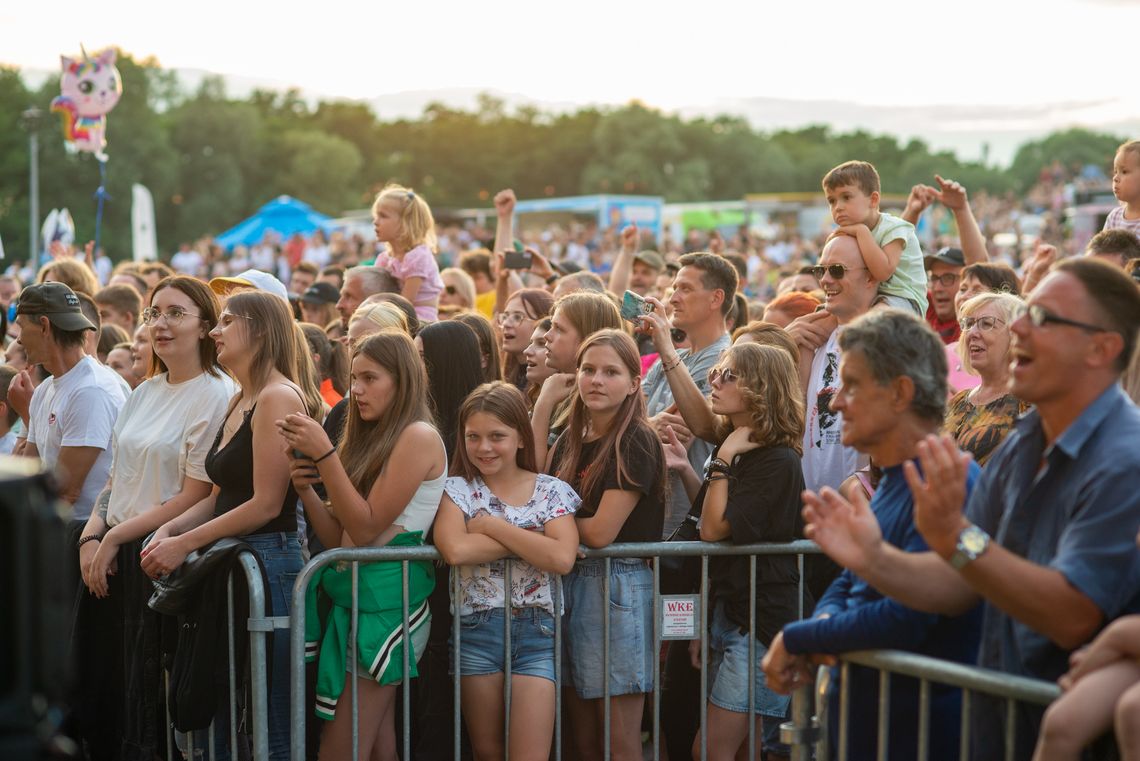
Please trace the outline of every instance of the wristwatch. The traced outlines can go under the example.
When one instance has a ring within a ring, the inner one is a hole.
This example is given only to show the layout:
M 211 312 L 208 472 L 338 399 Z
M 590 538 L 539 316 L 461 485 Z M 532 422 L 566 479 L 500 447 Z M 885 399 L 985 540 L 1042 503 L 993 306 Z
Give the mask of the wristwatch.
M 975 525 L 970 524 L 960 532 L 955 550 L 948 561 L 958 571 L 970 562 L 976 559 L 984 553 L 990 544 L 991 538 L 985 531 Z

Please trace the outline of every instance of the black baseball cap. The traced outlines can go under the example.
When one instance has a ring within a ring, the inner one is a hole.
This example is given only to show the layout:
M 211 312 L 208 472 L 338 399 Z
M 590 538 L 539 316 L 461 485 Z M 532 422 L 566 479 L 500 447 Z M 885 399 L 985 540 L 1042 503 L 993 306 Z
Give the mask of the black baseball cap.
M 300 301 L 304 303 L 313 304 L 334 304 L 338 302 L 340 295 L 335 286 L 327 282 L 322 281 L 312 284 L 300 297 Z
M 932 255 L 927 255 L 924 259 L 925 266 L 929 268 L 932 262 L 936 261 L 958 267 L 964 267 L 966 263 L 961 249 L 952 247 L 944 247 L 936 253 Z
M 97 330 L 82 312 L 79 298 L 71 288 L 61 282 L 46 282 L 28 286 L 21 292 L 16 312 L 17 315 L 23 314 L 36 317 L 46 316 L 52 324 L 64 331 Z

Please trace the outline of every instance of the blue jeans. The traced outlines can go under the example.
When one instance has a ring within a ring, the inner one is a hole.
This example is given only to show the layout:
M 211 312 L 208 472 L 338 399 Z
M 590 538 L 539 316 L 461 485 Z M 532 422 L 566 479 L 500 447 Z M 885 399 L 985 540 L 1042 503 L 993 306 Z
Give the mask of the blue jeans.
M 295 532 L 287 533 L 261 534 L 242 537 L 252 547 L 265 567 L 269 583 L 267 592 L 268 616 L 291 616 L 292 587 L 303 564 L 299 539 Z M 277 629 L 272 636 L 272 670 L 269 676 L 268 725 L 270 758 L 284 761 L 289 758 L 290 740 L 289 700 L 290 696 L 289 629 Z
M 613 558 L 611 562 L 609 600 L 604 599 L 604 559 L 579 559 L 570 574 L 563 577 L 565 604 L 564 652 L 565 684 L 574 687 L 582 700 L 604 698 L 607 674 L 604 658 L 604 618 L 608 609 L 610 624 L 610 659 L 608 675 L 611 696 L 652 692 L 653 688 L 653 660 L 656 656 L 653 646 L 653 575 L 645 560 Z

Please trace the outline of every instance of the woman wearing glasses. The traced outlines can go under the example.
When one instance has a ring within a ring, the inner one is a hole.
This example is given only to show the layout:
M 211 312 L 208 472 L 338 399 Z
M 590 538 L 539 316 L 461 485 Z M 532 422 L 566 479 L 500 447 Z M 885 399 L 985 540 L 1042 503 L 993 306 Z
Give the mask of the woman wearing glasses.
M 954 297 L 954 313 L 961 317 L 961 309 L 964 303 L 975 296 L 986 293 L 1004 293 L 1020 297 L 1020 284 L 1016 273 L 1010 266 L 1000 263 L 982 262 L 967 266 L 960 273 L 958 290 Z M 965 389 L 972 389 L 980 383 L 979 376 L 965 369 L 959 356 L 958 349 L 959 341 L 955 340 L 946 347 L 949 372 L 948 380 L 952 394 Z
M 218 302 L 212 291 L 196 278 L 177 276 L 159 281 L 141 317 L 153 348 L 148 377 L 128 398 L 116 422 L 112 439 L 114 457 L 109 481 L 84 531 L 79 553 L 84 583 L 91 594 L 82 597 L 78 626 L 84 644 L 105 643 L 107 647 L 88 650 L 96 657 L 81 660 L 85 667 L 101 664 L 122 677 L 121 694 L 112 694 L 107 688 L 118 680 L 84 674 L 90 687 L 100 691 L 101 710 L 122 716 L 122 753 L 128 757 L 152 757 L 160 751 L 162 731 L 158 616 L 146 607 L 153 588 L 138 562 L 142 539 L 207 496 L 212 486 L 205 468 L 205 459 L 236 387 L 217 363 L 215 345 L 208 333 L 217 322 Z M 115 618 L 100 627 L 98 613 L 108 613 Z M 115 641 L 108 641 L 108 632 L 114 632 Z M 86 622 L 98 629 L 89 631 Z
M 970 452 L 979 465 L 983 465 L 1011 429 L 1015 421 L 1028 407 L 1009 393 L 1010 369 L 1010 326 L 1023 307 L 1022 299 L 1005 293 L 982 293 L 963 302 L 959 308 L 961 334 L 958 344 L 958 356 L 965 370 L 980 377 L 980 386 L 960 391 L 950 399 L 943 430 L 954 437 L 960 449 Z
M 503 380 L 525 391 L 528 385 L 527 372 L 527 361 L 524 353 L 530 344 L 535 327 L 540 320 L 549 316 L 553 307 L 553 297 L 545 289 L 525 288 L 514 292 L 507 301 L 504 310 L 497 315 L 501 339 L 501 353 L 503 364 Z
M 701 540 L 743 544 L 763 542 L 785 543 L 803 537 L 800 496 L 804 488 L 801 460 L 805 408 L 795 363 L 785 348 L 740 342 L 731 347 L 709 373 L 711 409 L 718 417 L 718 445 L 702 477 L 694 473 L 680 444 L 666 447 L 667 466 L 682 473 L 682 482 L 700 484 L 693 503 L 699 510 Z M 705 733 L 709 759 L 733 759 L 747 741 L 750 721 L 756 717 L 756 742 L 773 758 L 787 750 L 776 745 L 779 723 L 786 713 L 790 699 L 768 689 L 760 663 L 773 637 L 788 623 L 799 618 L 799 574 L 795 555 L 756 557 L 755 621 L 750 621 L 750 562 L 747 556 L 711 558 L 709 573 L 710 602 L 708 641 L 708 722 Z M 694 668 L 700 668 L 700 640 L 690 642 L 690 655 Z M 752 706 L 748 706 L 748 680 L 751 669 L 754 686 Z M 754 639 L 754 663 L 749 663 L 749 631 Z M 694 740 L 693 757 L 701 757 L 699 734 Z

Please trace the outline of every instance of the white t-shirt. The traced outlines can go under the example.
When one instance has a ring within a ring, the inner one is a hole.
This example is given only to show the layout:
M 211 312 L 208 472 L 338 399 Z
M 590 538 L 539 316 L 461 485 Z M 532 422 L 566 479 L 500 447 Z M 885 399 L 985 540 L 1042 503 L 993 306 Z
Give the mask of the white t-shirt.
M 859 468 L 866 464 L 867 458 L 856 451 L 841 444 L 842 414 L 829 411 L 828 405 L 840 386 L 839 366 L 840 354 L 838 340 L 842 327 L 833 332 L 824 346 L 817 350 L 812 364 L 806 403 L 807 414 L 803 444 L 802 466 L 806 489 L 816 491 L 825 486 L 836 488 Z
M 197 251 L 192 249 L 187 251 L 180 251 L 173 255 L 171 261 L 171 265 L 173 269 L 180 273 L 197 277 L 201 275 L 205 262 L 203 256 Z
M 121 376 L 86 355 L 76 366 L 61 376 L 47 379 L 35 389 L 30 404 L 28 442 L 35 445 L 40 458 L 48 468 L 56 468 L 62 447 L 96 447 L 102 449 L 85 480 L 78 498 L 73 506 L 73 519 L 87 520 L 96 499 L 106 484 L 112 460 L 111 441 L 114 425 L 126 398 Z
M 107 517 L 108 524 L 114 526 L 145 512 L 180 492 L 185 477 L 209 482 L 204 462 L 236 388 L 229 376 L 216 377 L 204 372 L 193 379 L 171 385 L 165 372 L 147 380 L 132 393 L 124 406 L 114 429 L 113 440 L 112 488 Z

